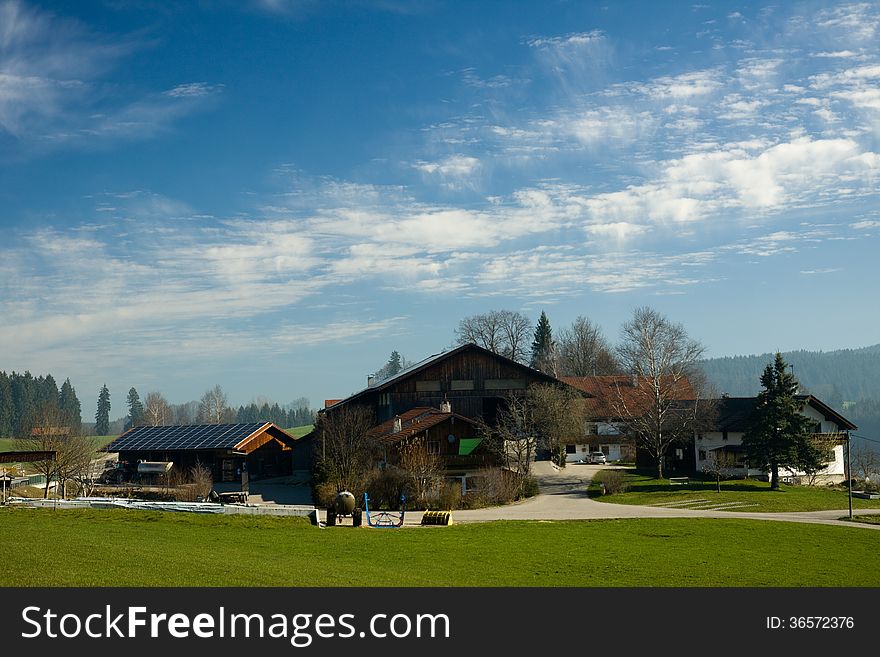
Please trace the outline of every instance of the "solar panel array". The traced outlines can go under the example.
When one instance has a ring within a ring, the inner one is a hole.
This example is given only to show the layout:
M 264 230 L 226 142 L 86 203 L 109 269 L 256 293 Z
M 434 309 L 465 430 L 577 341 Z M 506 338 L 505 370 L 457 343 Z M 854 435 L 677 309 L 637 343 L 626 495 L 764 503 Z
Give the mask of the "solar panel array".
M 239 443 L 262 427 L 264 422 L 252 423 L 208 425 L 171 426 L 148 426 L 138 427 L 121 436 L 109 444 L 104 451 L 112 452 L 127 451 L 160 451 L 214 449 L 232 449 Z

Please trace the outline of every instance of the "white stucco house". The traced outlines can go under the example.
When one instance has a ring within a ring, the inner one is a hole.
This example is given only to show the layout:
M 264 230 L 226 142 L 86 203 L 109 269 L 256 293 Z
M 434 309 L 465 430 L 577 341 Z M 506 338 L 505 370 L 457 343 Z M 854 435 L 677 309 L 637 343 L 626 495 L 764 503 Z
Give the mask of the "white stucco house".
M 748 429 L 749 419 L 756 402 L 756 397 L 723 397 L 717 401 L 717 416 L 712 429 L 696 435 L 694 442 L 695 468 L 698 472 L 702 471 L 712 457 L 713 451 L 728 454 L 733 458 L 735 466 L 731 472 L 732 476 L 746 476 L 756 478 L 766 478 L 767 472 L 747 467 L 742 439 Z M 814 483 L 835 483 L 845 480 L 846 474 L 845 451 L 846 433 L 858 427 L 812 395 L 799 395 L 798 399 L 802 402 L 802 413 L 814 422 L 814 434 L 816 438 L 827 442 L 831 458 L 824 469 L 817 474 Z M 808 483 L 803 472 L 781 469 L 779 474 L 782 481 Z

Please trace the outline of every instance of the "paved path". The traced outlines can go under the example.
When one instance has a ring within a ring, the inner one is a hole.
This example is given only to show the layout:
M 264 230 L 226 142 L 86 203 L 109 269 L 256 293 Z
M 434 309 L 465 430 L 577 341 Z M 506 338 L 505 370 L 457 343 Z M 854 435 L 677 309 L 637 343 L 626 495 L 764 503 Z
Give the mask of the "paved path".
M 630 505 L 599 502 L 588 497 L 586 492 L 587 484 L 598 471 L 610 466 L 571 465 L 558 472 L 551 468 L 549 463 L 537 462 L 533 474 L 538 480 L 542 493 L 522 502 L 504 506 L 470 510 L 458 510 L 453 513 L 454 523 L 468 523 L 501 520 L 566 520 L 652 518 L 709 518 L 765 520 L 833 525 L 878 530 L 880 526 L 842 521 L 837 519 L 848 514 L 848 510 L 839 510 L 808 512 L 763 513 L 743 511 L 699 510 Z M 406 525 L 416 525 L 420 523 L 422 513 L 412 512 L 406 514 Z M 879 514 L 880 509 L 859 509 L 858 514 Z

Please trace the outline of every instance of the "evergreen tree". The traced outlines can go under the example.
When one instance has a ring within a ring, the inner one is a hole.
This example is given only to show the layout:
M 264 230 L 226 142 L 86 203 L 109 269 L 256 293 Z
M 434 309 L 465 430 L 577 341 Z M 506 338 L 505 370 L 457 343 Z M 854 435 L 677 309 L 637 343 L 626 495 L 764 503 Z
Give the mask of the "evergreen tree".
M 108 387 L 104 384 L 99 393 L 96 415 L 95 414 L 96 424 L 95 429 L 96 435 L 108 435 L 110 430 L 109 423 L 109 415 L 111 407 L 110 400 L 110 393 Z
M 13 433 L 14 419 L 14 408 L 12 394 L 12 386 L 10 377 L 4 372 L 0 372 L 0 438 L 5 438 L 12 437 Z
M 58 405 L 60 409 L 63 425 L 69 428 L 71 435 L 79 435 L 81 432 L 82 419 L 81 414 L 81 405 L 78 399 L 74 388 L 71 383 L 68 377 L 60 388 Z
M 531 359 L 530 364 L 532 368 L 537 369 L 548 374 L 554 375 L 555 369 L 555 343 L 552 337 L 552 330 L 548 319 L 543 309 L 541 315 L 535 329 L 531 350 Z
M 133 386 L 128 392 L 127 403 L 129 414 L 125 424 L 125 430 L 143 424 L 145 410 L 138 393 Z
M 814 424 L 812 420 L 802 414 L 802 403 L 796 397 L 799 386 L 797 379 L 787 370 L 788 366 L 781 353 L 777 353 L 773 364 L 767 365 L 760 379 L 763 389 L 758 395 L 750 421 L 750 427 L 742 439 L 750 467 L 770 471 L 772 489 L 779 489 L 779 468 L 800 469 L 807 471 L 815 470 L 823 458 L 822 451 L 814 443 L 811 435 Z

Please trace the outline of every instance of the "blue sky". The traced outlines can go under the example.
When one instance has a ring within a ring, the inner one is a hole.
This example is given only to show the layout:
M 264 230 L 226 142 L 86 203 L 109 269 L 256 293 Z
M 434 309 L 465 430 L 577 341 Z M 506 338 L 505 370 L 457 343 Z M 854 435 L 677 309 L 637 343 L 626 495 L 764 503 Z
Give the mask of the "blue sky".
M 304 395 L 314 403 L 352 393 L 397 349 L 413 361 L 450 346 L 459 318 L 494 308 L 518 309 L 535 319 L 544 308 L 557 331 L 581 313 L 600 323 L 612 341 L 635 306 L 648 304 L 681 322 L 716 355 L 863 346 L 880 341 L 876 285 L 880 239 L 880 6 L 876 3 L 675 3 L 300 1 L 161 3 L 148 0 L 40 3 L 0 0 L 0 367 L 70 377 L 91 417 L 100 384 L 108 382 L 118 417 L 128 388 L 163 391 L 173 403 L 193 399 L 218 382 L 236 405 L 262 395 L 283 403 Z

